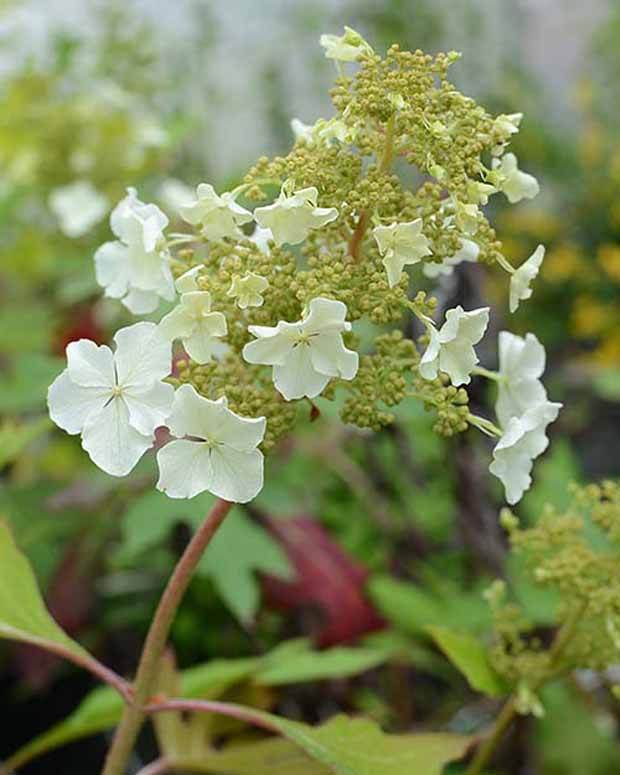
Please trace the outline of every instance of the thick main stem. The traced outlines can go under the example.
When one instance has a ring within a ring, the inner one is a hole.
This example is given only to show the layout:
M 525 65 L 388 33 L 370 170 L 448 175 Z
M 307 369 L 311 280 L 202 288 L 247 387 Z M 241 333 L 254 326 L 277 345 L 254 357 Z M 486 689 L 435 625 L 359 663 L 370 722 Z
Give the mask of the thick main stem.
M 140 659 L 134 684 L 134 699 L 131 705 L 126 706 L 106 759 L 102 775 L 124 775 L 125 768 L 145 718 L 144 707 L 152 695 L 157 672 L 173 620 L 196 567 L 208 545 L 230 510 L 233 504 L 220 499 L 215 504 L 202 525 L 192 538 L 178 562 L 163 593 L 148 632 Z
M 517 714 L 517 699 L 514 695 L 509 698 L 496 719 L 490 734 L 478 749 L 464 775 L 480 775 Z M 577 626 L 588 604 L 584 603 L 576 608 L 558 631 L 549 651 L 549 671 L 530 688 L 533 692 L 537 691 L 549 678 L 553 677 L 559 660 L 575 632 Z

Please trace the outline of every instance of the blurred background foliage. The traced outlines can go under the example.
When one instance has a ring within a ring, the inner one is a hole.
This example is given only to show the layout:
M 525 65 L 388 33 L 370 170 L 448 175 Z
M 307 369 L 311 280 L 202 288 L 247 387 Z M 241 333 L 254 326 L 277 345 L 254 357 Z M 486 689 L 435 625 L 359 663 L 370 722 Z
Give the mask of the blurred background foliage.
M 152 491 L 154 464 L 148 456 L 127 480 L 114 481 L 92 467 L 76 440 L 52 429 L 45 410 L 45 393 L 69 341 L 86 336 L 103 343 L 126 318 L 116 302 L 103 300 L 95 282 L 92 254 L 109 236 L 107 214 L 129 184 L 138 187 L 142 199 L 169 208 L 182 185 L 208 180 L 219 188 L 237 180 L 254 154 L 287 150 L 293 114 L 306 121 L 330 110 L 324 95 L 332 73 L 316 43 L 318 33 L 352 24 L 380 49 L 397 40 L 402 47 L 465 50 L 457 84 L 498 111 L 527 113 L 514 145 L 522 167 L 539 177 L 544 193 L 532 203 L 497 211 L 498 231 L 509 257 L 521 261 L 541 241 L 549 252 L 534 296 L 514 319 L 497 325 L 536 332 L 549 351 L 549 393 L 567 405 L 550 451 L 537 468 L 535 484 L 518 509 L 525 520 L 535 520 L 547 502 L 563 508 L 567 482 L 620 474 L 620 151 L 618 146 L 620 6 L 601 4 L 600 22 L 582 43 L 563 113 L 515 41 L 528 22 L 516 3 L 389 1 L 340 2 L 280 5 L 278 15 L 253 30 L 252 48 L 238 44 L 238 17 L 227 20 L 216 3 L 188 3 L 184 22 L 156 25 L 139 4 L 89 3 L 87 31 L 45 14 L 38 20 L 10 1 L 2 5 L 0 112 L 0 509 L 35 568 L 49 606 L 63 627 L 123 673 L 131 673 L 156 599 L 189 532 L 209 506 L 209 496 L 180 504 Z M 467 732 L 493 713 L 488 701 L 479 699 L 433 647 L 425 627 L 438 624 L 479 634 L 490 624 L 482 591 L 493 576 L 504 575 L 540 626 L 551 623 L 553 602 L 524 582 L 496 522 L 501 497 L 485 472 L 488 449 L 481 438 L 441 439 L 418 404 L 399 412 L 395 425 L 372 437 L 339 425 L 333 405 L 320 401 L 321 419 L 281 446 L 269 461 L 266 487 L 252 507 L 237 509 L 202 565 L 174 627 L 175 658 L 183 668 L 226 656 L 239 672 L 213 692 L 315 723 L 338 711 L 365 712 L 394 730 L 437 726 Z M 549 712 L 535 726 L 526 720 L 506 759 L 506 773 L 530 771 L 548 775 L 607 775 L 620 769 L 617 708 L 597 704 L 585 683 L 551 687 L 543 699 Z M 0 686 L 9 724 L 0 741 L 0 758 L 62 717 L 92 688 L 89 681 L 32 648 L 0 645 Z M 53 204 L 55 191 L 85 181 L 106 201 L 105 211 L 77 236 L 70 236 Z M 441 282 L 439 293 L 457 304 L 487 294 L 503 307 L 505 290 L 470 267 Z M 23 772 L 67 771 L 77 763 L 95 768 L 104 743 L 102 737 L 62 749 Z M 33 49 L 19 50 L 15 29 L 40 26 Z M 246 138 L 242 151 L 221 132 L 222 122 Z M 228 45 L 248 53 L 233 64 L 222 55 Z M 473 401 L 485 406 L 493 397 L 474 390 Z M 496 356 L 489 343 L 485 363 Z

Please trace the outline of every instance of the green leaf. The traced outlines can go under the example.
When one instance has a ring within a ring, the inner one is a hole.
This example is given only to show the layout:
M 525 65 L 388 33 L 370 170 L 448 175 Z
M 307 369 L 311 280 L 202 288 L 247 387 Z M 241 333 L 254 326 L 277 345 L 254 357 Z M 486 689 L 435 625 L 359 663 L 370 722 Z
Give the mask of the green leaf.
M 304 650 L 298 648 L 292 651 L 285 644 L 273 650 L 265 659 L 262 667 L 256 675 L 256 680 L 265 685 L 278 685 L 347 677 L 367 671 L 385 662 L 394 654 L 394 649 L 362 647 L 352 648 L 338 647 L 319 652 L 312 650 L 309 643 L 306 642 Z
M 18 550 L 8 525 L 0 519 L 0 567 L 2 571 L 2 581 L 0 585 L 0 637 L 34 644 L 58 653 L 73 655 L 81 659 L 91 657 L 80 645 L 67 636 L 50 615 L 41 596 L 34 573 L 25 555 Z
M 596 393 L 605 400 L 615 402 L 620 401 L 620 369 L 616 367 L 602 368 L 595 373 L 592 380 L 592 385 Z
M 259 587 L 255 572 L 261 571 L 284 577 L 290 577 L 291 569 L 287 558 L 280 546 L 260 527 L 255 524 L 239 510 L 230 515 L 216 534 L 198 567 L 197 572 L 209 576 L 212 580 L 225 603 L 242 622 L 247 623 L 251 621 L 259 605 Z
M 220 596 L 237 618 L 246 623 L 252 619 L 259 605 L 259 587 L 255 574 L 256 570 L 286 577 L 290 575 L 290 565 L 279 545 L 266 532 L 237 509 L 231 513 L 218 531 L 197 569 L 197 574 L 210 577 Z M 182 520 L 197 528 L 215 500 L 212 495 L 206 494 L 184 502 L 171 499 L 159 492 L 149 492 L 136 501 L 128 510 L 123 521 L 123 542 L 115 560 L 123 564 L 132 563 L 166 538 L 173 526 Z
M 0 469 L 16 460 L 30 443 L 53 427 L 51 421 L 48 417 L 41 417 L 25 422 L 18 422 L 8 419 L 0 425 Z
M 175 771 L 199 773 L 216 773 L 220 775 L 331 775 L 332 770 L 309 757 L 301 748 L 288 740 L 280 738 L 273 738 L 247 743 L 230 744 L 221 751 L 202 751 L 197 755 L 193 755 L 186 758 L 171 757 Z
M 372 578 L 368 585 L 369 595 L 381 612 L 396 628 L 414 635 L 427 634 L 427 626 L 441 626 L 447 624 L 456 628 L 474 632 L 485 628 L 489 617 L 488 607 L 479 591 L 463 592 L 456 589 L 451 593 L 448 588 L 441 594 L 434 594 L 410 582 L 401 581 L 388 576 L 379 575 Z
M 48 387 L 56 376 L 60 373 L 63 367 L 63 360 L 44 355 L 31 353 L 19 357 L 12 373 L 4 377 L 0 386 L 0 412 L 9 413 L 15 413 L 44 408 Z
M 423 775 L 440 775 L 446 764 L 462 757 L 472 742 L 472 738 L 448 733 L 409 735 L 386 735 L 373 721 L 366 719 L 352 719 L 345 716 L 337 716 L 320 726 L 314 727 L 265 714 L 268 719 L 285 737 L 298 745 L 312 758 L 328 767 L 338 775 L 404 775 L 409 773 Z
M 477 638 L 469 634 L 455 632 L 446 628 L 437 626 L 431 626 L 427 629 L 439 647 L 451 662 L 466 678 L 472 688 L 492 697 L 506 694 L 507 688 L 503 681 L 493 668 L 489 662 L 486 649 Z

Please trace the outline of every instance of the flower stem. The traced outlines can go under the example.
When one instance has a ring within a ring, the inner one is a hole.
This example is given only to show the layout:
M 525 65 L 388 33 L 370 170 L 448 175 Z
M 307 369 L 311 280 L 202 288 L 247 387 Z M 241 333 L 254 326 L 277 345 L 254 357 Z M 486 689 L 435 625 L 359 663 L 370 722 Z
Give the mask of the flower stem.
M 370 213 L 366 210 L 362 210 L 359 216 L 357 224 L 349 243 L 349 254 L 355 259 L 359 258 L 359 253 L 368 225 L 370 218 Z M 379 165 L 379 170 L 382 174 L 388 171 L 391 165 L 393 157 L 394 135 L 394 118 L 392 115 L 386 124 L 385 139 L 385 143 Z
M 233 504 L 219 498 L 202 525 L 192 538 L 178 562 L 164 591 L 149 629 L 140 659 L 134 684 L 134 702 L 126 707 L 108 753 L 102 775 L 124 775 L 126 764 L 145 719 L 144 707 L 152 695 L 161 657 L 164 650 L 172 622 L 197 565 L 217 530 L 229 512 Z
M 513 694 L 505 704 L 496 719 L 491 732 L 488 737 L 478 749 L 464 775 L 480 775 L 490 759 L 518 712 L 517 707 L 517 697 Z M 548 652 L 549 662 L 549 670 L 532 685 L 531 689 L 534 693 L 549 679 L 557 676 L 557 664 L 568 644 L 574 635 L 577 626 L 587 607 L 587 601 L 576 607 L 558 631 Z
M 471 372 L 474 375 L 482 376 L 490 380 L 498 382 L 502 381 L 502 375 L 495 371 L 490 370 L 480 366 L 475 366 Z

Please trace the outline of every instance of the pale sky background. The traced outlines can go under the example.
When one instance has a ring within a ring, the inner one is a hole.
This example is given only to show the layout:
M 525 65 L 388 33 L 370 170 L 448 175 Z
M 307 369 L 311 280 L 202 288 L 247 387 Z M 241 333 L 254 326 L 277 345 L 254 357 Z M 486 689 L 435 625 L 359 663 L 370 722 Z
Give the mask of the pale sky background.
M 190 107 L 190 111 L 201 118 L 196 140 L 216 178 L 238 171 L 262 153 L 269 153 L 282 144 L 288 119 L 295 115 L 308 122 L 331 111 L 326 93 L 332 72 L 317 43 L 322 31 L 339 32 L 343 24 L 356 25 L 357 10 L 369 4 L 336 0 L 124 0 L 136 18 L 150 20 L 155 30 L 162 78 L 174 73 L 175 92 L 167 98 Z M 475 95 L 493 89 L 502 59 L 526 66 L 541 81 L 552 121 L 570 121 L 573 86 L 583 64 L 585 48 L 592 32 L 604 17 L 609 0 L 469 0 L 479 11 L 478 37 L 473 40 L 464 10 L 468 3 L 457 0 L 434 0 L 444 19 L 444 48 L 462 51 L 465 56 L 459 66 L 458 85 Z M 28 56 L 45 60 L 52 31 L 63 29 L 88 37 L 96 34 L 94 9 L 106 0 L 21 0 L 0 19 L 0 75 Z M 410 37 L 415 39 L 416 1 L 412 0 Z M 267 73 L 276 88 L 266 91 L 264 78 Z

